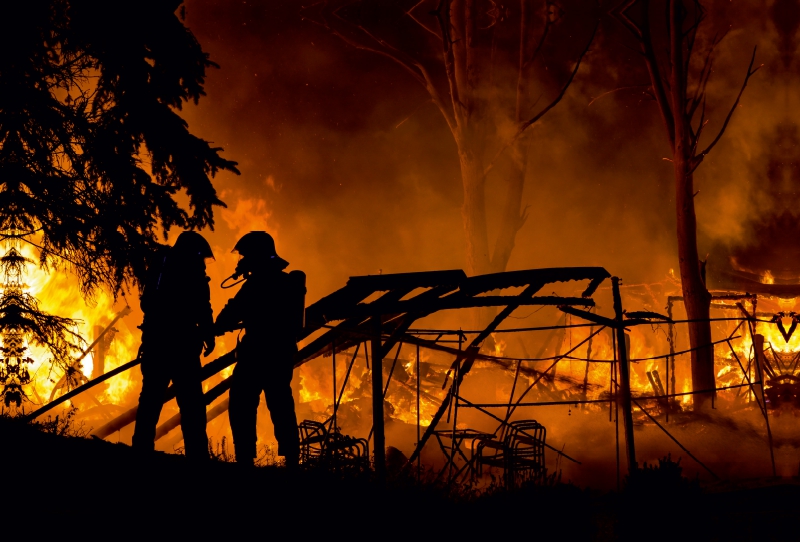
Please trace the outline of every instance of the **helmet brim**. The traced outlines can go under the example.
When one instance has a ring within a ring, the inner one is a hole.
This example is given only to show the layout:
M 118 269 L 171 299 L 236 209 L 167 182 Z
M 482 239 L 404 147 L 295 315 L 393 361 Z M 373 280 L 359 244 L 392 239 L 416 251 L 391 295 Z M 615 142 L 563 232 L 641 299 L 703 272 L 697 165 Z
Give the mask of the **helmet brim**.
M 271 255 L 264 259 L 263 260 L 259 259 L 259 261 L 265 261 L 268 266 L 275 267 L 282 270 L 289 266 L 290 263 L 276 254 L 275 255 Z M 239 251 L 235 249 L 230 252 L 233 253 L 239 253 Z
M 289 266 L 289 262 L 276 255 L 275 256 L 271 256 L 269 261 L 271 266 L 272 265 L 282 270 Z

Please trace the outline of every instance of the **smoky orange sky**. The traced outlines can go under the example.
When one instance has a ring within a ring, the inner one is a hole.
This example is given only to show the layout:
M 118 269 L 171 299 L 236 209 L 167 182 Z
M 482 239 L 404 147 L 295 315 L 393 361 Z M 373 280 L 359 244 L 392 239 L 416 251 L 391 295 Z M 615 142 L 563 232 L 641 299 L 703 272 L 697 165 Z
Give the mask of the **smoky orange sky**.
M 309 303 L 342 286 L 350 275 L 466 267 L 460 209 L 462 198 L 456 147 L 444 121 L 422 87 L 389 59 L 352 48 L 320 26 L 303 19 L 303 1 L 236 1 L 190 0 L 186 2 L 186 24 L 220 68 L 209 70 L 205 97 L 198 106 L 186 106 L 184 114 L 195 132 L 225 149 L 225 156 L 238 161 L 242 176 L 222 174 L 214 182 L 229 208 L 218 210 L 212 241 L 218 253 L 214 279 L 227 275 L 235 260 L 218 254 L 229 250 L 238 235 L 252 229 L 266 229 L 276 236 L 279 253 L 309 275 Z M 628 32 L 611 15 L 604 15 L 596 39 L 565 99 L 533 129 L 534 140 L 523 201 L 530 206 L 530 217 L 518 236 L 508 269 L 600 264 L 629 282 L 660 280 L 676 265 L 673 185 L 667 140 L 655 102 L 642 92 L 649 79 Z M 707 140 L 718 130 L 741 84 L 753 47 L 758 45 L 757 62 L 765 66 L 754 76 L 723 139 L 698 169 L 695 183 L 701 257 L 719 244 L 753 243 L 751 223 L 770 210 L 770 198 L 762 197 L 773 136 L 779 125 L 797 122 L 795 38 L 799 8 L 795 0 L 732 2 L 704 2 L 708 13 L 699 42 L 703 47 L 713 34 L 728 31 L 717 53 L 709 90 Z M 562 1 L 563 18 L 595 17 L 585 1 Z M 499 207 L 504 188 L 501 174 L 489 178 L 488 199 Z M 554 60 L 571 36 L 555 35 L 549 53 Z M 795 182 L 797 164 L 790 149 L 787 156 Z M 498 217 L 489 206 L 490 232 Z M 795 185 L 782 198 L 796 198 Z
M 224 149 L 224 157 L 238 161 L 241 175 L 221 174 L 213 181 L 228 208 L 216 210 L 216 231 L 206 232 L 217 258 L 209 266 L 215 315 L 233 291 L 216 287 L 234 268 L 237 257 L 229 252 L 240 235 L 263 228 L 275 236 L 279 254 L 308 275 L 308 304 L 344 286 L 349 276 L 467 267 L 461 212 L 462 190 L 456 145 L 442 117 L 424 89 L 400 67 L 384 57 L 354 49 L 322 27 L 303 19 L 303 7 L 314 0 L 187 0 L 184 21 L 219 68 L 207 71 L 206 95 L 197 106 L 189 104 L 182 111 L 193 132 Z M 522 205 L 529 205 L 529 218 L 518 234 L 508 269 L 568 266 L 603 266 L 628 284 L 661 282 L 677 266 L 672 169 L 667 139 L 656 104 L 645 91 L 650 79 L 628 31 L 607 12 L 616 4 L 566 0 L 558 3 L 564 25 L 556 26 L 536 68 L 538 74 L 562 70 L 584 44 L 596 13 L 603 13 L 596 38 L 564 100 L 535 126 Z M 697 42 L 701 53 L 715 35 L 727 34 L 718 48 L 708 93 L 706 143 L 717 133 L 738 92 L 754 46 L 761 69 L 751 80 L 723 139 L 697 170 L 695 181 L 700 256 L 711 253 L 710 265 L 726 266 L 736 250 L 753 258 L 764 271 L 789 262 L 800 284 L 800 246 L 794 247 L 800 177 L 797 48 L 800 0 L 749 1 L 707 0 L 707 17 Z M 584 479 L 609 468 L 613 440 L 607 414 L 558 406 L 537 413 L 554 441 L 577 447 L 589 468 L 582 470 Z M 696 452 L 714 458 L 734 473 L 740 463 L 728 463 L 726 439 L 701 437 L 691 425 L 676 434 Z M 296 396 L 310 382 L 313 393 L 329 390 L 328 360 L 304 368 L 294 382 Z M 497 226 L 505 186 L 502 166 L 488 177 L 490 240 Z M 500 372 L 470 381 L 493 399 L 508 392 L 509 376 Z M 662 354 L 663 338 L 647 329 L 633 339 L 633 355 Z M 739 424 L 755 436 L 746 442 L 761 469 L 765 451 L 756 420 L 742 419 Z M 131 333 L 122 359 L 128 360 L 137 344 L 138 302 L 129 298 L 135 312 L 120 324 Z M 642 447 L 644 461 L 662 456 L 665 449 L 661 435 L 651 427 Z M 418 0 L 364 0 L 375 10 L 413 6 Z M 794 469 L 797 445 L 787 435 L 784 463 Z M 389 444 L 413 446 L 415 434 L 389 434 Z M 634 385 L 646 389 L 645 364 L 633 368 Z M 260 414 L 260 438 L 272 440 L 267 416 Z M 219 341 L 216 356 L 231 349 L 235 340 L 230 334 Z M 219 417 L 210 433 L 218 437 L 227 433 L 227 420 Z M 553 89 L 546 83 L 533 89 L 545 104 Z M 640 309 L 632 288 L 626 291 L 625 308 Z M 522 342 L 509 340 L 507 355 L 521 355 Z M 536 317 L 549 326 L 558 318 L 553 310 Z M 792 423 L 784 433 L 797 434 Z M 135 401 L 136 388 L 125 397 Z M 572 344 L 572 334 L 559 340 Z

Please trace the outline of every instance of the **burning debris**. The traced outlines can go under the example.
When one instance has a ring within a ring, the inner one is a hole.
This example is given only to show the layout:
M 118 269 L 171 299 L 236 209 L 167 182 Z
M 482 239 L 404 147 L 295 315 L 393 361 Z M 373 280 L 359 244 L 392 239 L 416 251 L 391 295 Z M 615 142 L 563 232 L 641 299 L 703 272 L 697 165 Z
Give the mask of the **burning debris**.
M 54 400 L 59 395 L 68 395 L 93 378 L 106 375 L 106 363 L 112 374 L 120 359 L 128 358 L 135 339 L 127 332 L 118 335 L 120 321 L 132 311 L 127 306 L 113 315 L 111 296 L 102 293 L 95 297 L 94 304 L 77 303 L 75 294 L 79 288 L 74 278 L 64 273 L 53 273 L 35 265 L 29 249 L 30 235 L 9 234 L 5 236 L 6 251 L 0 259 L 0 336 L 2 356 L 0 360 L 0 382 L 5 412 L 10 415 L 18 415 Z M 135 379 L 115 379 L 108 387 L 96 388 L 92 394 L 80 396 L 70 404 L 70 409 L 80 408 L 72 414 L 76 421 L 90 421 L 125 402 L 129 391 L 135 384 Z M 94 326 L 94 339 L 90 345 L 84 339 L 91 331 Z M 70 316 L 57 316 L 58 312 Z
M 380 470 L 379 440 L 400 448 L 410 459 L 407 465 L 436 465 L 443 480 L 483 484 L 499 471 L 509 485 L 547 480 L 564 470 L 563 461 L 572 462 L 575 470 L 583 460 L 577 435 L 565 434 L 549 415 L 533 414 L 543 409 L 563 406 L 565 416 L 586 415 L 598 420 L 604 417 L 620 429 L 631 461 L 629 468 L 636 469 L 635 433 L 651 427 L 666 434 L 684 454 L 716 476 L 703 457 L 679 435 L 687 427 L 709 416 L 692 410 L 691 374 L 680 298 L 669 284 L 619 286 L 627 302 L 643 309 L 625 312 L 619 303 L 615 317 L 603 316 L 601 308 L 618 286 L 604 284 L 608 274 L 599 268 L 540 269 L 467 278 L 461 271 L 353 277 L 345 287 L 309 306 L 296 366 L 300 412 L 307 418 L 300 426 L 303 461 L 337 468 L 364 465 L 369 457 Z M 715 340 L 716 389 L 699 391 L 712 394 L 712 405 L 729 413 L 756 411 L 766 423 L 778 402 L 786 409 L 793 405 L 798 362 L 789 306 L 784 303 L 784 318 L 765 311 L 774 301 L 751 295 L 718 293 L 713 300 Z M 203 367 L 209 423 L 220 418 L 225 427 L 232 365 L 237 361 L 233 350 Z M 414 322 L 444 311 L 461 310 L 490 305 L 500 307 L 494 321 L 483 331 L 413 326 Z M 560 314 L 553 325 L 511 328 L 500 325 L 516 308 L 538 305 Z M 136 359 L 90 381 L 30 415 L 34 417 L 137 365 Z M 105 419 L 93 434 L 104 439 L 129 428 L 135 418 L 135 407 Z M 172 446 L 180 443 L 180 415 L 174 414 L 157 428 L 157 439 Z M 542 438 L 522 434 L 509 438 L 513 423 L 541 427 Z M 758 425 L 731 422 L 734 431 L 739 424 L 750 438 L 760 438 Z M 558 294 L 536 296 L 535 292 L 562 283 L 568 286 Z M 513 459 L 519 446 L 523 455 L 531 448 L 534 459 Z M 651 310 L 669 299 L 667 315 Z M 566 283 L 578 280 L 589 285 L 576 289 Z M 580 452 L 563 450 L 565 444 Z
M 338 442 L 345 432 L 369 441 L 381 469 L 384 439 L 423 444 L 439 431 L 442 436 L 472 429 L 491 434 L 497 425 L 534 417 L 548 427 L 549 445 L 574 442 L 535 410 L 554 405 L 575 419 L 575 412 L 634 411 L 635 422 L 653 423 L 628 403 L 629 396 L 659 420 L 689 409 L 693 391 L 684 358 L 697 355 L 697 344 L 664 351 L 664 343 L 647 336 L 647 329 L 665 329 L 671 324 L 616 310 L 613 319 L 591 311 L 599 270 L 587 272 L 592 287 L 575 295 L 549 295 L 569 270 L 533 270 L 468 277 L 460 272 L 355 277 L 348 285 L 309 309 L 313 322 L 298 362 L 315 365 L 301 368 L 308 415 L 325 428 L 327 441 Z M 8 17 L 30 39 L 11 44 L 4 58 L 0 181 L 6 215 L 18 213 L 28 230 L 41 232 L 40 264 L 73 262 L 80 292 L 96 292 L 104 284 L 115 296 L 123 286 L 139 284 L 146 261 L 168 229 L 213 226 L 213 211 L 221 204 L 210 178 L 218 171 L 236 172 L 236 165 L 190 130 L 177 110 L 202 96 L 210 60 L 171 6 L 149 6 L 108 27 L 90 3 L 69 0 L 42 12 L 23 4 L 23 16 Z M 321 3 L 303 12 L 410 68 L 441 112 L 461 157 L 466 243 L 471 247 L 465 263 L 471 274 L 505 270 L 527 214 L 522 193 L 527 173 L 540 175 L 533 127 L 544 114 L 557 125 L 572 95 L 581 93 L 584 75 L 597 73 L 603 44 L 598 11 L 524 2 L 499 8 L 492 3 L 463 4 L 425 1 L 391 19 L 380 5 L 345 8 L 350 2 Z M 19 407 L 23 386 L 54 402 L 78 404 L 105 437 L 116 433 L 122 441 L 139 375 L 119 369 L 135 367 L 136 334 L 119 333 L 113 346 L 101 332 L 94 332 L 94 351 L 55 340 L 77 320 L 74 298 L 57 310 L 36 302 L 40 292 L 5 287 L 2 317 L 8 331 L 3 336 L 9 406 Z M 209 421 L 225 413 L 235 353 L 208 363 L 203 372 Z M 501 328 L 501 323 L 520 307 L 559 311 L 554 331 Z M 426 322 L 421 330 L 408 327 L 428 316 L 481 309 L 491 318 L 473 330 L 456 329 L 464 322 Z M 767 352 L 744 369 L 751 383 L 762 382 L 754 364 L 791 376 L 793 362 Z M 742 389 L 741 402 L 751 409 L 759 388 L 731 382 L 741 374 L 728 357 L 725 388 L 717 400 Z M 510 187 L 499 212 L 493 212 L 483 184 L 504 178 Z M 417 46 L 382 32 L 386 20 L 400 33 L 403 20 L 428 41 Z M 175 415 L 157 430 L 165 449 L 180 442 Z M 85 322 L 102 330 L 114 312 L 106 298 Z M 694 10 L 687 13 L 688 35 L 677 38 L 704 45 Z M 652 43 L 659 56 L 647 59 L 657 67 L 677 54 Z M 642 27 L 636 2 L 624 2 L 631 10 L 628 22 Z M 702 99 L 710 71 L 703 70 L 694 100 Z M 62 321 L 35 316 L 44 312 L 72 317 Z M 692 158 L 703 160 L 705 144 L 692 149 Z M 53 360 L 52 370 L 35 370 L 46 357 Z M 242 100 L 248 115 L 255 113 L 255 100 Z M 46 295 L 66 291 L 54 282 Z M 107 391 L 122 381 L 125 394 Z M 265 204 L 259 214 L 265 215 L 278 205 Z M 530 217 L 545 223 L 540 208 Z M 688 140 L 699 144 L 699 128 Z M 679 25 L 667 24 L 668 31 L 678 33 Z M 543 154 L 557 149 L 545 144 Z

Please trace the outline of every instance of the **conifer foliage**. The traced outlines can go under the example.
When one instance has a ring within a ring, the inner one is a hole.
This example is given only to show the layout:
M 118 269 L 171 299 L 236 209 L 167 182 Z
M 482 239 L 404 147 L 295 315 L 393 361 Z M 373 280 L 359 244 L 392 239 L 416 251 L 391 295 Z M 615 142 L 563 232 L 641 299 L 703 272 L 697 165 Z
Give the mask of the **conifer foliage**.
M 0 239 L 36 244 L 44 268 L 68 268 L 78 275 L 83 295 L 90 295 L 100 286 L 115 291 L 142 281 L 148 257 L 159 248 L 158 234 L 172 227 L 195 229 L 213 226 L 213 207 L 222 206 L 210 179 L 222 169 L 237 173 L 236 163 L 221 157 L 221 149 L 192 134 L 178 113 L 183 103 L 201 98 L 207 68 L 215 66 L 180 17 L 180 0 L 163 0 L 111 3 L 100 0 L 30 0 L 4 3 L 0 11 Z M 179 195 L 189 204 L 180 206 Z

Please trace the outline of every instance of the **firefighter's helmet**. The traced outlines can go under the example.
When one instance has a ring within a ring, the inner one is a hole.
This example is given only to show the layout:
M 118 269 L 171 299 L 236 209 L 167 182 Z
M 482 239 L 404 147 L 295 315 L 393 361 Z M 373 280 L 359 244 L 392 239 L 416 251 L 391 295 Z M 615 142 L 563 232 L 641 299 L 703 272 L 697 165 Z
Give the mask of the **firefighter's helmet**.
M 288 262 L 277 255 L 274 240 L 271 235 L 264 231 L 251 231 L 240 238 L 234 247 L 232 252 L 237 252 L 242 258 L 254 262 L 274 265 L 282 269 L 288 266 Z
M 214 258 L 212 250 L 206 239 L 198 233 L 193 231 L 185 231 L 179 235 L 172 249 L 177 253 L 185 256 L 196 255 L 202 258 Z

